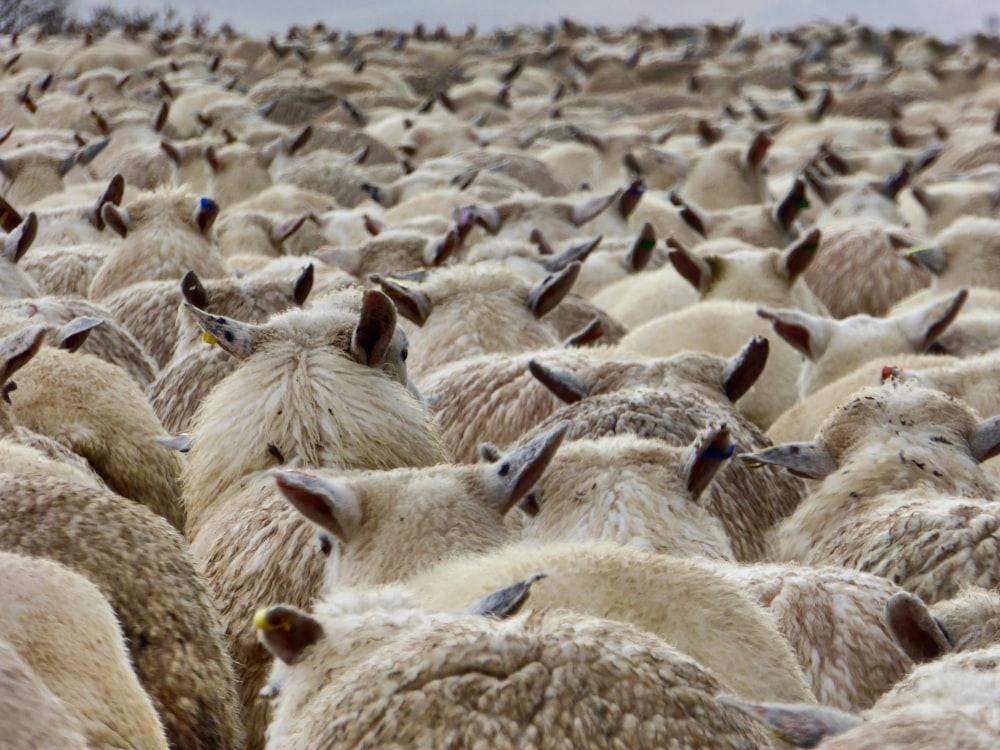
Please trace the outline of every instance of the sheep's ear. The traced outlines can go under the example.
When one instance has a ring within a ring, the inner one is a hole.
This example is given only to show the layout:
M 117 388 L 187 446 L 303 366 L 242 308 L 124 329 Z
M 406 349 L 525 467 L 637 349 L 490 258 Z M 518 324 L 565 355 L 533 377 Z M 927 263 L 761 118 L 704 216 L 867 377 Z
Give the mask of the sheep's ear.
M 528 365 L 530 373 L 543 385 L 556 396 L 567 404 L 575 403 L 589 396 L 589 387 L 579 376 L 569 370 L 547 367 L 533 358 Z
M 157 437 L 153 439 L 155 443 L 171 450 L 182 453 L 188 453 L 194 447 L 196 438 L 193 433 L 187 432 L 183 432 L 174 434 L 168 437 Z
M 895 201 L 900 191 L 907 186 L 912 177 L 913 173 L 911 164 L 907 161 L 900 169 L 886 177 L 882 182 L 877 184 L 876 190 L 888 199 Z
M 682 200 L 676 204 L 679 216 L 688 226 L 702 237 L 707 238 L 711 228 L 713 221 L 712 217 L 698 207 L 691 203 Z M 672 247 L 679 247 L 679 243 L 668 240 L 668 245 Z
M 913 197 L 922 208 L 926 215 L 930 217 L 940 209 L 940 201 L 938 197 L 927 192 L 925 188 L 920 185 L 911 185 L 910 190 Z
M 815 361 L 822 357 L 838 322 L 793 310 L 771 310 L 764 308 L 757 308 L 757 316 L 772 321 L 773 330 L 787 342 L 811 360 Z
M 4 255 L 12 263 L 18 262 L 36 238 L 38 229 L 38 219 L 35 213 L 31 211 L 17 227 L 4 238 Z
M 941 247 L 934 245 L 928 246 L 915 246 L 907 248 L 902 252 L 904 258 L 913 263 L 923 267 L 927 270 L 936 275 L 941 275 L 947 266 L 947 257 Z
M 194 317 L 199 326 L 203 330 L 205 343 L 218 344 L 227 352 L 238 359 L 245 360 L 254 353 L 258 344 L 258 327 L 222 316 L 210 314 L 196 307 L 189 302 L 185 302 L 185 306 Z
M 604 337 L 605 331 L 603 321 L 600 316 L 595 316 L 582 328 L 574 332 L 561 342 L 563 348 L 581 347 L 590 345 Z
M 459 244 L 457 231 L 453 228 L 446 233 L 442 238 L 428 240 L 423 253 L 423 259 L 426 266 L 438 266 L 444 264 L 451 256 Z
M 651 259 L 656 246 L 656 237 L 654 228 L 650 222 L 645 222 L 642 227 L 635 241 L 625 256 L 624 263 L 626 270 L 630 273 L 636 273 L 645 269 Z
M 797 476 L 812 479 L 822 479 L 837 470 L 837 464 L 824 447 L 815 443 L 788 443 L 750 454 L 742 454 L 738 457 L 754 469 L 766 464 L 784 467 Z
M 572 204 L 570 208 L 570 220 L 574 225 L 578 227 L 594 219 L 602 213 L 620 197 L 622 190 L 618 190 L 606 196 L 601 196 L 589 199 Z
M 782 252 L 781 260 L 779 266 L 788 279 L 790 284 L 793 284 L 815 258 L 822 235 L 820 229 L 814 228 Z
M 888 630 L 901 650 L 917 663 L 929 661 L 953 650 L 946 636 L 923 601 L 909 592 L 898 592 L 887 601 L 885 612 L 885 619 Z
M 168 121 L 170 109 L 170 104 L 167 100 L 162 100 L 152 120 L 152 128 L 155 133 L 160 133 Z
M 189 270 L 182 279 L 181 284 L 181 291 L 184 298 L 188 303 L 201 310 L 205 310 L 209 304 L 208 294 L 202 283 L 197 275 L 193 270 Z
M 277 470 L 272 473 L 281 492 L 305 517 L 343 542 L 349 541 L 356 533 L 362 521 L 362 511 L 360 502 L 356 494 L 344 484 L 299 471 L 291 470 Z
M 760 168 L 773 142 L 772 138 L 765 132 L 762 131 L 757 133 L 748 146 L 744 156 L 744 162 L 751 168 L 756 169 Z
M 466 609 L 463 614 L 487 617 L 495 619 L 506 619 L 516 614 L 527 600 L 530 594 L 532 584 L 548 575 L 544 573 L 539 573 L 498 591 L 493 592 Z
M 293 298 L 297 306 L 302 306 L 308 298 L 312 290 L 314 283 L 314 267 L 311 262 L 302 270 L 296 279 L 293 286 Z
M 722 374 L 722 387 L 729 400 L 735 404 L 756 382 L 766 366 L 769 354 L 769 340 L 763 337 L 757 336 L 752 339 L 732 358 L 727 363 Z
M 313 133 L 313 129 L 311 125 L 305 125 L 303 129 L 296 134 L 291 136 L 285 141 L 284 148 L 288 154 L 293 155 L 307 144 Z
M 806 748 L 816 748 L 824 738 L 844 733 L 858 726 L 865 721 L 862 717 L 835 709 L 805 704 L 772 704 L 754 703 L 743 699 L 725 695 L 718 695 L 715 700 L 724 706 L 734 709 L 755 720 L 771 731 L 777 738 L 793 747 Z
M 380 365 L 393 340 L 397 322 L 397 310 L 392 301 L 383 292 L 370 288 L 364 294 L 358 323 L 353 332 L 350 345 L 350 354 L 359 363 L 372 367 Z
M 735 448 L 728 426 L 723 424 L 713 426 L 698 434 L 686 453 L 683 472 L 692 499 L 697 500 L 713 479 L 717 473 L 734 454 Z
M 0 196 L 0 229 L 7 233 L 11 233 L 22 223 L 23 219 L 19 212 L 4 199 Z M 5 173 L 1 167 L 0 173 Z M 0 165 L 2 165 L 2 159 L 0 159 Z
M 0 384 L 5 383 L 15 372 L 26 364 L 39 351 L 46 333 L 50 327 L 46 325 L 34 325 L 23 329 L 11 335 L 0 340 Z
M 76 164 L 85 165 L 89 164 L 110 142 L 110 138 L 107 137 L 89 144 L 62 161 L 58 169 L 60 176 L 65 176 Z
M 56 347 L 71 352 L 75 352 L 83 345 L 93 329 L 103 324 L 104 320 L 100 318 L 82 316 L 73 319 L 59 330 L 56 337 Z
M 299 216 L 277 224 L 272 228 L 271 235 L 271 240 L 273 244 L 280 245 L 299 231 L 309 217 L 306 213 Z
M 518 447 L 498 461 L 486 466 L 484 470 L 488 473 L 487 486 L 487 503 L 504 515 L 538 482 L 560 445 L 568 429 L 568 423 L 563 422 L 553 430 L 525 445 Z
M 288 665 L 292 665 L 300 661 L 305 650 L 323 637 L 324 631 L 320 623 L 309 615 L 294 607 L 283 605 L 257 611 L 253 619 L 260 642 L 276 657 Z
M 184 158 L 179 148 L 166 140 L 161 140 L 160 144 L 160 148 L 163 152 L 174 164 L 179 166 L 182 162 Z
M 557 273 L 548 275 L 531 289 L 526 298 L 525 303 L 536 319 L 539 319 L 556 307 L 566 296 L 571 290 L 578 276 L 582 265 L 575 260 Z
M 125 238 L 128 233 L 129 219 L 127 211 L 112 203 L 106 203 L 101 207 L 100 216 L 103 224 L 116 232 L 120 237 Z
M 202 235 L 207 235 L 214 223 L 219 213 L 220 208 L 218 203 L 212 199 L 207 197 L 200 198 L 193 214 L 193 222 Z
M 115 174 L 90 211 L 89 218 L 91 222 L 98 230 L 102 231 L 105 227 L 105 223 L 101 214 L 104 205 L 109 204 L 120 205 L 124 195 L 125 183 L 123 176 L 120 174 Z
M 713 281 L 713 271 L 707 259 L 689 251 L 678 243 L 674 243 L 668 257 L 677 272 L 695 288 L 700 294 L 704 294 Z
M 969 292 L 963 288 L 951 298 L 925 306 L 896 318 L 915 351 L 921 352 L 926 350 L 947 328 L 956 318 L 967 298 Z
M 645 182 L 640 178 L 633 181 L 624 191 L 618 200 L 618 210 L 619 214 L 623 219 L 627 220 L 638 206 L 647 189 Z
M 775 208 L 774 213 L 774 221 L 786 232 L 790 231 L 802 210 L 810 206 L 806 194 L 806 182 L 801 176 L 797 176 L 788 192 Z
M 1000 454 L 1000 415 L 990 419 L 979 422 L 973 430 L 969 440 L 971 453 L 977 461 L 982 462 Z
M 392 280 L 385 278 L 378 274 L 370 274 L 369 280 L 380 285 L 381 289 L 395 305 L 399 313 L 418 326 L 423 326 L 432 311 L 432 305 L 428 297 L 418 290 L 406 287 Z
M 594 239 L 584 243 L 572 246 L 557 255 L 554 255 L 545 259 L 542 264 L 549 273 L 555 273 L 564 269 L 572 262 L 577 261 L 581 263 L 585 261 L 592 251 L 597 248 L 603 239 L 603 235 L 599 235 Z
M 485 463 L 494 463 L 500 460 L 503 455 L 499 448 L 495 445 L 488 442 L 484 442 L 480 444 L 478 451 L 479 461 Z

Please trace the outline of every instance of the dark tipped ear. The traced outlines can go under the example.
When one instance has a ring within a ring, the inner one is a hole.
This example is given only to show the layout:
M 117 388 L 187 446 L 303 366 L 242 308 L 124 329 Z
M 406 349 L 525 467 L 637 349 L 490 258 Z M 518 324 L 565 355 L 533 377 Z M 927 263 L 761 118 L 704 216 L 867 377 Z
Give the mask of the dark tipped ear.
M 581 267 L 579 262 L 573 261 L 560 272 L 548 276 L 532 288 L 526 298 L 525 303 L 536 319 L 539 319 L 556 307 L 569 293 L 579 274 Z
M 772 310 L 758 307 L 757 316 L 772 321 L 773 330 L 792 346 L 814 362 L 824 354 L 837 323 L 834 321 L 791 310 Z
M 722 423 L 721 425 L 713 426 L 699 434 L 688 449 L 683 470 L 687 487 L 693 499 L 697 500 L 719 471 L 734 454 L 735 449 L 728 426 Z
M 699 211 L 687 203 L 681 202 L 678 208 L 679 217 L 692 229 L 704 238 L 708 238 L 708 229 L 706 220 Z
M 193 433 L 187 432 L 174 434 L 169 437 L 157 437 L 153 439 L 157 444 L 174 451 L 182 453 L 188 453 L 194 447 L 195 441 L 195 437 Z
M 594 249 L 598 247 L 603 239 L 603 235 L 599 235 L 594 239 L 581 244 L 571 246 L 564 251 L 551 257 L 546 258 L 542 263 L 546 270 L 550 273 L 555 273 L 562 270 L 572 262 L 577 261 L 583 263 Z
M 195 225 L 203 235 L 207 235 L 219 214 L 220 207 L 218 203 L 212 199 L 207 197 L 203 197 L 199 199 L 198 204 L 195 210 L 193 219 Z
M 120 237 L 125 238 L 128 233 L 128 223 L 127 214 L 115 204 L 107 203 L 102 206 L 100 214 L 103 224 L 115 231 Z
M 822 479 L 837 470 L 837 464 L 824 447 L 815 443 L 788 443 L 750 454 L 742 454 L 738 457 L 754 469 L 764 465 L 782 466 L 797 476 L 812 479 Z
M 300 661 L 306 649 L 320 640 L 324 634 L 323 629 L 319 622 L 302 611 L 290 606 L 282 605 L 259 611 L 255 614 L 254 624 L 258 631 L 258 637 L 262 644 L 277 658 L 287 664 L 292 665 Z
M 306 125 L 299 133 L 289 138 L 285 145 L 286 151 L 290 154 L 294 154 L 306 145 L 310 139 L 313 133 L 313 129 L 311 125 Z
M 306 213 L 299 216 L 282 222 L 274 226 L 271 233 L 271 240 L 275 245 L 279 245 L 291 237 L 302 228 L 309 216 Z
M 910 191 L 914 198 L 922 208 L 927 216 L 930 216 L 939 210 L 940 202 L 937 197 L 927 192 L 925 188 L 919 185 L 910 185 Z
M 394 281 L 385 278 L 378 274 L 370 274 L 369 280 L 380 285 L 381 289 L 394 303 L 399 313 L 412 322 L 419 326 L 423 326 L 432 311 L 432 304 L 425 294 L 417 290 L 406 287 Z
M 547 433 L 525 445 L 516 448 L 496 462 L 483 468 L 487 472 L 486 493 L 486 503 L 505 516 L 523 496 L 538 482 L 555 454 L 568 429 L 568 423 L 563 422 Z
M 647 189 L 645 182 L 641 178 L 633 181 L 622 194 L 618 201 L 618 208 L 619 214 L 622 218 L 627 220 L 632 214 L 639 204 Z
M 533 228 L 528 240 L 535 245 L 539 254 L 545 256 L 554 256 L 555 252 L 543 234 L 538 228 Z
M 529 597 L 532 584 L 541 579 L 546 578 L 547 574 L 539 573 L 498 591 L 493 592 L 462 612 L 465 614 L 488 617 L 496 619 L 506 619 L 517 613 Z
M 181 282 L 181 288 L 182 294 L 185 300 L 192 305 L 201 310 L 205 310 L 208 306 L 209 301 L 207 292 L 196 273 L 192 269 L 186 273 Z
M 174 164 L 179 166 L 183 160 L 183 157 L 179 149 L 171 143 L 163 139 L 160 143 L 160 148 Z
M 369 289 L 364 294 L 358 323 L 353 332 L 350 347 L 351 356 L 358 362 L 372 367 L 377 366 L 382 362 L 395 334 L 397 319 L 396 307 L 386 294 L 378 290 Z
M 629 273 L 636 273 L 642 271 L 649 263 L 656 245 L 656 237 L 654 228 L 650 222 L 646 222 L 642 227 L 638 236 L 625 257 L 624 264 Z
M 774 215 L 775 221 L 785 232 L 789 231 L 802 211 L 810 206 L 806 195 L 806 182 L 801 176 L 797 176 L 790 190 L 776 207 Z
M 18 262 L 28 250 L 36 238 L 39 225 L 37 215 L 31 211 L 17 227 L 4 238 L 4 255 L 13 263 Z
M 254 353 L 258 344 L 258 330 L 255 326 L 217 315 L 212 315 L 185 301 L 185 306 L 192 315 L 205 334 L 204 338 L 206 343 L 218 344 L 227 352 L 238 359 L 242 360 L 246 359 Z
M 567 348 L 589 346 L 600 340 L 605 334 L 604 324 L 601 316 L 595 316 L 582 328 L 574 332 L 562 341 L 562 347 Z
M 772 138 L 765 132 L 758 132 L 748 146 L 744 156 L 745 163 L 753 169 L 759 169 L 763 163 L 768 151 L 773 143 Z
M 0 340 L 0 383 L 5 383 L 15 372 L 26 364 L 37 353 L 41 346 L 45 335 L 50 327 L 46 325 L 34 325 L 23 329 Z
M 358 497 L 346 484 L 299 471 L 291 470 L 275 470 L 272 474 L 280 491 L 305 517 L 342 541 L 347 542 L 355 535 L 362 521 L 362 509 Z
M 921 352 L 926 350 L 947 328 L 955 319 L 962 308 L 968 296 L 968 290 L 963 288 L 948 300 L 933 303 L 913 311 L 896 317 L 904 332 L 916 351 Z
M 494 463 L 500 460 L 503 455 L 499 448 L 491 443 L 485 442 L 480 444 L 478 451 L 479 461 L 489 463 Z
M 979 422 L 973 430 L 969 440 L 971 454 L 978 462 L 983 462 L 1000 454 L 1000 416 Z
M 124 196 L 125 182 L 124 177 L 120 174 L 115 174 L 110 180 L 108 185 L 102 193 L 95 204 L 91 212 L 90 217 L 91 222 L 98 230 L 102 231 L 105 227 L 105 223 L 101 213 L 104 205 L 109 204 L 120 205 Z
M 446 263 L 458 246 L 458 233 L 456 229 L 452 228 L 441 238 L 428 240 L 423 257 L 425 265 L 430 266 L 438 266 Z
M 757 336 L 752 339 L 732 358 L 728 361 L 722 375 L 722 388 L 731 402 L 736 403 L 756 382 L 765 368 L 769 354 L 769 342 L 766 338 Z
M 73 319 L 59 330 L 56 339 L 56 347 L 71 352 L 75 352 L 83 345 L 93 329 L 103 324 L 104 320 L 100 318 L 82 316 Z
M 585 382 L 574 373 L 567 370 L 548 367 L 533 359 L 529 363 L 529 370 L 534 377 L 557 397 L 568 404 L 575 403 L 589 396 L 589 389 Z
M 793 747 L 804 748 L 816 748 L 824 738 L 844 733 L 865 722 L 862 717 L 830 708 L 804 704 L 790 704 L 786 705 L 755 703 L 731 696 L 720 695 L 715 698 L 720 704 L 738 711 L 758 722 L 772 732 L 777 738 Z
M 790 282 L 794 283 L 797 279 L 808 267 L 815 257 L 822 237 L 820 229 L 814 228 L 782 252 L 781 266 Z
M 22 223 L 23 219 L 19 212 L 10 205 L 7 201 L 0 197 L 0 229 L 7 233 L 11 233 L 16 227 Z M 2 166 L 2 159 L 0 159 L 0 166 Z M 2 168 L 0 172 L 6 174 Z
M 897 592 L 886 604 L 885 619 L 888 630 L 897 644 L 913 661 L 918 663 L 934 659 L 953 650 L 946 636 L 923 601 L 909 592 Z
M 164 127 L 169 117 L 170 105 L 168 101 L 162 100 L 153 118 L 152 125 L 154 132 L 160 133 Z
M 878 192 L 890 199 L 895 201 L 900 191 L 907 186 L 912 176 L 912 166 L 907 161 L 900 169 L 886 177 L 884 181 L 878 185 Z
M 703 294 L 711 284 L 713 279 L 712 268 L 706 259 L 689 251 L 678 243 L 674 242 L 668 256 L 675 270 L 692 285 L 699 294 Z
M 306 302 L 312 290 L 314 282 L 314 265 L 311 263 L 304 268 L 296 279 L 293 286 L 293 298 L 296 305 L 301 306 Z

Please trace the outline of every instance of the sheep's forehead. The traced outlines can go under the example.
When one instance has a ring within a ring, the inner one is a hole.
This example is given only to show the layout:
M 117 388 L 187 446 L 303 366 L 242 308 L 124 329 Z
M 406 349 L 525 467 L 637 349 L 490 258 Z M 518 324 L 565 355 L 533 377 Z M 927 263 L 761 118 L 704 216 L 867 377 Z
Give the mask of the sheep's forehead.
M 863 442 L 871 435 L 891 431 L 897 434 L 901 432 L 927 432 L 931 440 L 930 432 L 941 437 L 949 436 L 966 443 L 978 421 L 955 399 L 939 391 L 905 383 L 888 387 L 873 387 L 862 390 L 833 413 L 820 429 L 821 440 L 835 455 Z
M 551 472 L 555 473 L 561 469 L 582 475 L 595 471 L 604 471 L 610 468 L 616 470 L 628 466 L 650 471 L 658 471 L 664 467 L 679 466 L 683 463 L 686 449 L 671 446 L 662 441 L 629 435 L 613 435 L 590 440 L 578 440 L 564 444 L 553 458 Z

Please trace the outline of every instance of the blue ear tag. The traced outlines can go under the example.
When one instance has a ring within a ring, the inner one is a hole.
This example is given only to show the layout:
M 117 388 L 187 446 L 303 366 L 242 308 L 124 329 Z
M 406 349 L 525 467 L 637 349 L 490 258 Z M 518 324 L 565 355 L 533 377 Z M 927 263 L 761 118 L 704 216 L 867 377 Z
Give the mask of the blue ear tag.
M 731 443 L 725 451 L 721 451 L 711 445 L 705 452 L 704 455 L 708 458 L 719 461 L 725 460 L 731 457 L 735 451 L 735 444 Z
M 205 197 L 201 197 L 199 202 L 200 208 L 207 210 L 215 210 L 217 207 L 215 203 L 211 198 Z

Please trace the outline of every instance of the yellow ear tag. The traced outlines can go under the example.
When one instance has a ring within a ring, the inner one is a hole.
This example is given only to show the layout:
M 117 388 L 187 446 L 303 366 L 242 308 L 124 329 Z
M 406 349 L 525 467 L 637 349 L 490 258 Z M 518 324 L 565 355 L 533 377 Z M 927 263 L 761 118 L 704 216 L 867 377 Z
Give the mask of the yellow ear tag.
M 254 624 L 257 629 L 266 632 L 272 629 L 268 620 L 266 608 L 256 611 L 254 618 Z
M 210 334 L 206 332 L 203 332 L 202 337 L 203 342 L 209 345 L 214 345 L 218 344 L 218 340 Z

